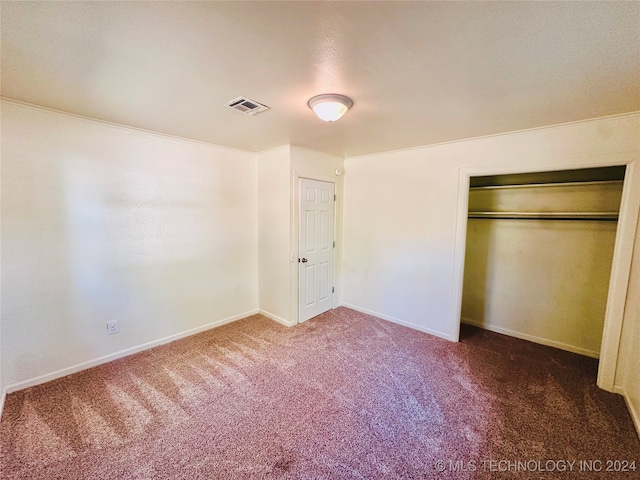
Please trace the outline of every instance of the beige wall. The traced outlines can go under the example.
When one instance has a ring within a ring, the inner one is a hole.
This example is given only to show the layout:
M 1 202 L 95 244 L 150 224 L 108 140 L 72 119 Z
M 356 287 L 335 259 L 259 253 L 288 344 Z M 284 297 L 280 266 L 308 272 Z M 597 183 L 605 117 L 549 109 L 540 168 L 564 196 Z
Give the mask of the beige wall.
M 334 173 L 336 168 L 343 168 L 343 158 L 295 146 L 285 146 L 258 154 L 259 260 L 260 309 L 262 313 L 286 325 L 297 324 L 297 234 L 298 230 L 297 211 L 297 183 L 300 176 L 335 181 L 338 198 L 336 205 L 336 239 L 341 235 L 342 211 L 342 177 L 336 177 Z M 341 248 L 338 244 L 334 277 L 339 288 L 340 263 L 339 258 Z
M 461 259 L 456 258 L 459 239 L 459 195 L 461 172 L 475 169 L 480 172 L 507 173 L 567 169 L 616 164 L 638 158 L 638 132 L 640 128 L 640 115 L 634 114 L 451 143 L 346 159 L 343 270 L 343 302 L 352 307 L 450 339 L 456 339 L 459 308 L 458 262 L 462 265 Z
M 291 216 L 290 162 L 291 150 L 289 145 L 261 153 L 257 156 L 258 186 L 259 261 L 259 305 L 263 313 L 288 325 L 292 319 L 290 294 L 291 288 L 290 265 L 290 220 Z
M 607 221 L 483 219 L 468 219 L 462 307 L 462 321 L 491 330 L 597 358 L 600 352 L 617 223 Z M 600 184 L 586 184 L 530 186 L 472 189 L 469 196 L 469 212 L 512 212 L 618 212 L 623 182 L 605 182 Z
M 639 218 L 631 270 L 629 290 L 625 307 L 624 321 L 621 345 L 619 357 L 620 361 L 619 367 L 616 377 L 616 391 L 625 395 L 626 401 L 636 426 L 639 436 L 640 434 L 640 218 Z
M 159 341 L 258 311 L 256 162 L 255 155 L 241 151 L 154 135 L 11 103 L 2 102 L 2 387 L 24 386 L 122 355 Z M 121 333 L 107 336 L 105 322 L 118 319 Z

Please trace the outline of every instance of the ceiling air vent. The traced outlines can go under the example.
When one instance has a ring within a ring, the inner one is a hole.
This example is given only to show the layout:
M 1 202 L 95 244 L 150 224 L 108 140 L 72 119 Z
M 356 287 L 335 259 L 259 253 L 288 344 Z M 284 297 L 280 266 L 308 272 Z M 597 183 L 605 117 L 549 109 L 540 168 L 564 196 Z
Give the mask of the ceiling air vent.
M 244 97 L 239 97 L 235 99 L 230 101 L 226 104 L 231 108 L 240 112 L 247 115 L 254 115 L 263 111 L 268 110 L 268 107 L 248 98 Z

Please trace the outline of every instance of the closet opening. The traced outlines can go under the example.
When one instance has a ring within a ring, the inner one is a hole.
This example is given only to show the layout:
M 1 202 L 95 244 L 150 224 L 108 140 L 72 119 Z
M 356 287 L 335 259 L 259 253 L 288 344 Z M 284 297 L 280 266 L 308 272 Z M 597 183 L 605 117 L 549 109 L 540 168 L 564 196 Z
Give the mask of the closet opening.
M 468 200 L 468 213 L 461 313 L 461 323 L 466 324 L 595 358 L 600 354 L 616 234 L 626 166 L 471 177 Z

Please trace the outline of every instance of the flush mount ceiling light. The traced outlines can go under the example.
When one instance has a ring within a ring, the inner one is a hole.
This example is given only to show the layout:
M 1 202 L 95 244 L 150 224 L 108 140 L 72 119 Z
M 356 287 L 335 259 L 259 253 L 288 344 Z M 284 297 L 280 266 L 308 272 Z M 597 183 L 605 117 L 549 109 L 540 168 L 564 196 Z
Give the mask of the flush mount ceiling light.
M 340 119 L 353 104 L 353 103 L 348 97 L 337 94 L 324 94 L 313 97 L 309 100 L 308 105 L 321 120 L 331 122 Z

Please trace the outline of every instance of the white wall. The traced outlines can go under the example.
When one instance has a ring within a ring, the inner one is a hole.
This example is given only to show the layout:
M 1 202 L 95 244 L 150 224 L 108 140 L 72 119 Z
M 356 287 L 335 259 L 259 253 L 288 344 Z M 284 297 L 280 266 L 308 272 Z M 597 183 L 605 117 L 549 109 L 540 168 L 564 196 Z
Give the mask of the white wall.
M 102 361 L 164 338 L 245 316 L 258 309 L 256 156 L 246 152 L 165 137 L 70 116 L 8 102 L 2 102 L 2 386 L 13 388 L 48 379 Z M 120 333 L 108 336 L 104 324 L 114 318 L 120 321 Z
M 290 233 L 291 204 L 290 171 L 290 146 L 284 146 L 261 153 L 257 156 L 258 188 L 259 255 L 259 302 L 261 313 L 288 325 L 292 320 L 290 261 L 291 244 Z
M 295 146 L 284 146 L 258 154 L 259 255 L 260 309 L 262 313 L 286 325 L 292 325 L 298 322 L 297 290 L 298 256 L 297 248 L 298 222 L 298 193 L 297 186 L 300 177 L 315 178 L 336 182 L 336 191 L 338 198 L 336 204 L 336 261 L 334 272 L 336 290 L 339 290 L 340 262 L 340 241 L 342 218 L 342 177 L 336 177 L 334 173 L 336 168 L 343 168 L 343 158 Z
M 487 329 L 597 358 L 600 352 L 617 223 L 606 221 L 570 221 L 487 219 L 468 219 L 462 305 L 462 321 Z M 469 196 L 469 211 L 554 212 L 618 212 L 623 182 L 604 182 L 600 184 L 584 184 L 528 186 L 472 189 Z
M 638 432 L 640 436 L 640 218 L 639 218 L 630 277 L 629 291 L 625 307 L 624 320 L 620 350 L 620 363 L 616 378 L 616 391 L 624 395 Z
M 455 256 L 458 246 L 458 206 L 461 170 L 473 168 L 500 173 L 570 169 L 623 163 L 638 158 L 638 132 L 640 128 L 640 115 L 633 114 L 451 143 L 346 159 L 343 270 L 343 304 L 450 339 L 456 339 L 458 326 L 455 316 L 459 314 L 458 265 L 462 262 Z

